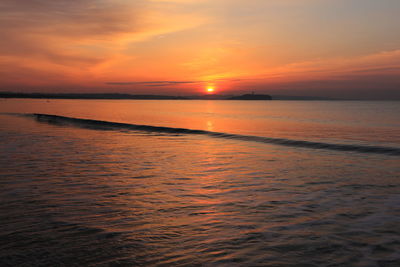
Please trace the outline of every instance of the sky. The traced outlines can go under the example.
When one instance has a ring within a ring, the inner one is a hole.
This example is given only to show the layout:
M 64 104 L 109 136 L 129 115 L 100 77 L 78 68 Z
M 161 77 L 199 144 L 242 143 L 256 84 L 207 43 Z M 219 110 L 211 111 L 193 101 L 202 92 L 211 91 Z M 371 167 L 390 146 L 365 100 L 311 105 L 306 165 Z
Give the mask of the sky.
M 0 0 L 0 91 L 29 92 L 72 92 L 76 93 L 101 92 L 142 94 L 187 95 L 203 94 L 210 86 L 219 94 L 238 94 L 252 92 L 276 95 L 322 96 L 344 98 L 377 99 L 400 99 L 400 8 L 400 0 L 107 0 Z

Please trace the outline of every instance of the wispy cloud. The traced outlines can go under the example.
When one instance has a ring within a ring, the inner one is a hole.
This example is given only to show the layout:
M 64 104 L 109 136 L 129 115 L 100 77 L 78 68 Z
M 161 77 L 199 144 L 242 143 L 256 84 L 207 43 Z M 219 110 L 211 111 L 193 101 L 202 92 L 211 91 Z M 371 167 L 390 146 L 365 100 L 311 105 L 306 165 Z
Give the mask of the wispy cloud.
M 147 81 L 142 81 L 122 82 L 107 82 L 104 84 L 111 85 L 124 86 L 135 85 L 148 86 L 152 87 L 153 86 L 171 86 L 175 85 L 196 84 L 204 84 L 212 82 L 237 82 L 244 81 L 244 79 L 240 79 L 236 78 L 232 79 L 226 79 L 223 78 L 219 79 L 213 79 L 210 81 L 204 80 L 200 81 Z
M 197 81 L 143 81 L 141 82 L 108 82 L 105 84 L 112 85 L 119 85 L 123 86 L 134 85 L 155 86 L 167 86 L 183 84 L 189 84 L 200 83 Z
M 117 0 L 111 2 L 99 0 L 84 0 L 80 1 L 62 0 L 55 1 L 51 0 L 1 0 L 0 5 L 0 34 L 2 38 L 0 45 L 0 57 L 1 63 L 7 62 L 8 68 L 1 71 L 10 74 L 24 70 L 31 69 L 31 74 L 25 77 L 24 80 L 38 78 L 48 75 L 52 77 L 58 76 L 60 83 L 65 81 L 64 77 L 68 76 L 76 81 L 81 80 L 88 82 L 96 78 L 98 69 L 113 68 L 125 60 L 136 58 L 135 53 L 125 51 L 128 46 L 138 42 L 142 42 L 158 36 L 190 28 L 203 23 L 202 18 L 185 14 L 169 14 L 173 17 L 168 17 L 167 10 L 162 10 L 153 3 L 147 0 L 137 0 L 133 1 Z M 1 77 L 0 83 L 4 82 L 5 77 Z

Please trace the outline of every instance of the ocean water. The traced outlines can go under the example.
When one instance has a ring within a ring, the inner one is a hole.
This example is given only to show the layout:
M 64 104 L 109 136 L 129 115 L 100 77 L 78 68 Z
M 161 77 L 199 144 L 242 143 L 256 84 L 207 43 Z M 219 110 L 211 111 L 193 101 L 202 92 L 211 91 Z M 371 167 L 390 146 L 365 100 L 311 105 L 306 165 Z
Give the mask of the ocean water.
M 0 266 L 400 266 L 400 102 L 328 101 L 263 101 L 43 100 L 6 99 L 0 102 Z

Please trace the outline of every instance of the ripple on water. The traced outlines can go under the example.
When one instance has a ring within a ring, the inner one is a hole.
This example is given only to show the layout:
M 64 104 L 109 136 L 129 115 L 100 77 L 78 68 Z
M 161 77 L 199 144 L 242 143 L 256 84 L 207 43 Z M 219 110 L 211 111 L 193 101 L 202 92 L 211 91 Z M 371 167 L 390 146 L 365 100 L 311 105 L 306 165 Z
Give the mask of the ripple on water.
M 18 138 L 10 131 L 0 131 L 1 145 L 6 156 L 1 157 L 0 192 L 0 262 L 2 266 L 172 266 L 395 266 L 400 261 L 399 200 L 398 162 L 381 155 L 366 157 L 338 152 L 320 152 L 263 144 L 252 146 L 238 141 L 189 136 L 149 135 L 32 124 L 27 123 Z M 342 162 L 346 162 L 346 168 L 342 168 Z

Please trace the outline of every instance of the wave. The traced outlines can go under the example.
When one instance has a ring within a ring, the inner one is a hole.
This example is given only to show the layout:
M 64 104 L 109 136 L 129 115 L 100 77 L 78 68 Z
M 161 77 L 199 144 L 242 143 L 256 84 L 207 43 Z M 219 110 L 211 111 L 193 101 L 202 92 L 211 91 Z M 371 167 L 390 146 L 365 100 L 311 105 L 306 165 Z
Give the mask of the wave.
M 300 140 L 295 140 L 280 138 L 263 137 L 215 132 L 210 131 L 168 127 L 146 125 L 142 125 L 122 123 L 97 120 L 75 118 L 55 115 L 43 114 L 36 114 L 26 114 L 26 115 L 35 117 L 38 121 L 54 124 L 63 125 L 67 124 L 87 128 L 104 129 L 113 130 L 113 129 L 120 130 L 122 129 L 127 130 L 144 131 L 151 132 L 185 134 L 205 135 L 218 138 L 231 139 L 264 143 L 281 145 L 293 147 L 298 147 L 316 149 L 320 149 L 340 151 L 349 151 L 363 153 L 368 153 L 392 155 L 400 156 L 400 148 L 391 147 L 375 146 L 327 143 L 321 142 L 316 142 Z

